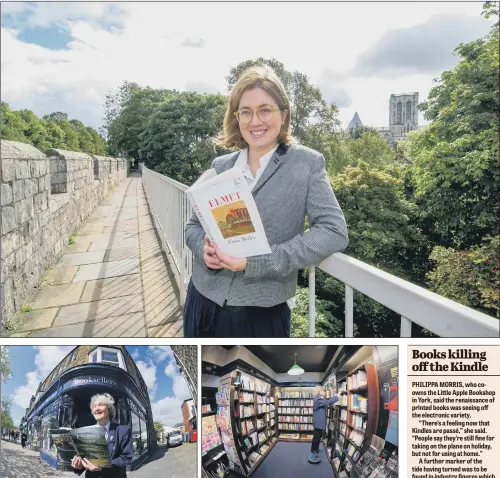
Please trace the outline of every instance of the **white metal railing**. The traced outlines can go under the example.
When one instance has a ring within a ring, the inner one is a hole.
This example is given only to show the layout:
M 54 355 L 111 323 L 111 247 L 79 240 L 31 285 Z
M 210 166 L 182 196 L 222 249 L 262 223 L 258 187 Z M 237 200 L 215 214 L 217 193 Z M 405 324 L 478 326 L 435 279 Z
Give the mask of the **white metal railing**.
M 192 271 L 192 254 L 185 243 L 184 227 L 192 214 L 192 208 L 185 193 L 188 186 L 149 169 L 139 162 L 139 171 L 141 171 L 145 192 L 164 250 L 168 249 L 179 274 L 179 284 L 181 304 L 185 302 L 187 287 Z
M 354 337 L 354 289 L 401 315 L 400 330 L 400 337 L 410 337 L 412 321 L 440 337 L 500 337 L 500 321 L 406 281 L 344 254 L 336 253 L 329 257 L 317 267 L 345 284 L 345 337 Z M 185 244 L 184 227 L 192 214 L 192 208 L 185 194 L 187 186 L 149 169 L 140 163 L 139 170 L 141 171 L 146 193 L 163 245 L 168 247 L 180 275 L 181 300 L 184 304 L 187 287 L 192 271 L 192 254 Z M 309 271 L 309 337 L 315 337 L 315 266 L 310 266 Z

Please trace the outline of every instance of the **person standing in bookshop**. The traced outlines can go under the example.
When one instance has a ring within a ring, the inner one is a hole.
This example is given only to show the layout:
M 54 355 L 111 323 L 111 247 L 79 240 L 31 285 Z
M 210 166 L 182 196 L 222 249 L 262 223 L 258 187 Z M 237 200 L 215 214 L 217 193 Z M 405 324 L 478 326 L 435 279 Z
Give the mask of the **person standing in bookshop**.
M 112 464 L 112 468 L 102 468 L 95 465 L 87 459 L 75 455 L 70 465 L 74 468 L 74 473 L 81 475 L 85 470 L 85 478 L 127 478 L 126 468 L 132 460 L 133 456 L 133 450 L 132 435 L 130 427 L 126 425 L 117 425 L 111 421 L 116 414 L 114 405 L 115 399 L 108 393 L 94 395 L 91 399 L 90 406 L 93 415 L 96 420 L 98 425 L 106 429 L 105 435 L 108 449 L 109 457 Z
M 311 451 L 308 458 L 309 463 L 314 464 L 320 464 L 319 448 L 320 442 L 323 432 L 326 428 L 326 411 L 327 407 L 334 404 L 339 401 L 339 397 L 336 392 L 333 397 L 325 400 L 326 393 L 323 386 L 318 386 L 315 391 L 315 395 L 313 405 L 313 426 L 314 428 L 313 439 L 311 447 Z
M 295 306 L 295 297 L 299 270 L 320 263 L 334 253 L 344 250 L 348 244 L 348 233 L 345 218 L 333 191 L 325 166 L 325 158 L 321 153 L 297 143 L 291 135 L 290 101 L 282 82 L 272 69 L 258 65 L 244 71 L 231 90 L 224 119 L 223 130 L 218 138 L 218 144 L 235 152 L 215 158 L 212 165 L 218 174 L 233 168 L 242 172 L 255 200 L 272 253 L 244 258 L 229 256 L 208 239 L 197 215 L 193 215 L 185 227 L 186 244 L 193 253 L 193 270 L 184 308 L 184 337 L 262 337 L 289 338 L 291 333 L 291 311 Z M 308 218 L 309 230 L 305 231 L 305 218 Z

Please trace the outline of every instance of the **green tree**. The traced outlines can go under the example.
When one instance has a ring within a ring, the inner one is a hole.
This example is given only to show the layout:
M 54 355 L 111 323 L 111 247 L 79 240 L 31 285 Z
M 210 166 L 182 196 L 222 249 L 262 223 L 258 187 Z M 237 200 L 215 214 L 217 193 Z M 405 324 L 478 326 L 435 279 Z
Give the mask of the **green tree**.
M 497 24 L 485 38 L 459 45 L 455 50 L 461 61 L 452 69 L 443 73 L 438 84 L 430 91 L 428 101 L 420 104 L 426 118 L 432 122 L 425 130 L 410 133 L 407 153 L 413 163 L 411 178 L 417 200 L 429 230 L 438 233 L 442 243 L 463 249 L 479 244 L 486 235 L 498 235 L 500 196 L 499 192 L 500 178 L 499 147 L 500 103 L 498 76 L 500 65 L 499 32 Z M 492 15 L 499 12 L 485 6 L 485 11 Z
M 2 396 L 0 403 L 1 408 L 0 412 L 1 412 L 0 422 L 2 429 L 5 425 L 9 429 L 14 429 L 15 427 L 14 422 L 11 415 L 11 410 L 12 400 L 10 397 Z
M 160 437 L 163 432 L 163 425 L 159 422 L 154 421 L 153 424 L 156 435 L 157 442 L 158 441 L 160 440 Z
M 273 69 L 282 82 L 289 96 L 291 104 L 291 124 L 292 134 L 302 143 L 308 146 L 306 133 L 308 128 L 312 125 L 316 125 L 321 131 L 332 132 L 340 125 L 338 118 L 338 108 L 334 105 L 328 105 L 322 96 L 321 91 L 310 83 L 307 76 L 297 71 L 292 73 L 286 70 L 283 64 L 275 59 L 265 59 L 261 57 L 254 60 L 249 60 L 242 62 L 231 68 L 227 79 L 229 91 L 244 71 L 250 67 L 260 65 L 266 65 Z
M 91 154 L 95 154 L 95 148 L 93 138 L 90 134 L 85 126 L 82 122 L 73 119 L 69 121 L 69 122 L 76 132 L 78 137 L 79 151 L 85 152 Z
M 500 236 L 487 237 L 480 246 L 476 246 L 467 251 L 463 251 L 437 246 L 432 251 L 430 258 L 434 265 L 434 269 L 427 274 L 430 289 L 437 293 L 462 304 L 500 318 L 500 287 L 498 253 L 500 249 Z
M 341 321 L 332 314 L 329 309 L 330 304 L 326 300 L 316 299 L 315 303 L 316 309 L 315 323 L 316 327 L 316 337 L 342 337 L 343 326 Z M 292 310 L 291 325 L 291 335 L 295 338 L 303 338 L 309 336 L 309 310 L 308 289 L 298 286 L 296 294 L 296 307 Z
M 332 177 L 332 185 L 344 212 L 349 229 L 350 242 L 346 252 L 354 257 L 406 279 L 422 280 L 425 273 L 425 259 L 428 254 L 428 245 L 424 237 L 416 224 L 417 210 L 415 205 L 404 198 L 402 181 L 384 172 L 370 167 L 361 161 L 357 167 L 347 166 L 343 172 Z
M 18 113 L 24 121 L 26 123 L 26 127 L 24 131 L 24 135 L 32 145 L 38 148 L 43 145 L 46 140 L 47 132 L 46 133 L 44 122 L 34 114 L 31 110 L 25 109 L 17 111 Z
M 9 346 L 1 345 L 0 348 L 0 377 L 1 381 L 5 382 L 9 379 L 11 375 L 10 354 L 10 350 Z
M 105 126 L 109 148 L 112 154 L 117 154 L 122 152 L 131 157 L 139 159 L 145 159 L 140 156 L 140 136 L 157 106 L 164 102 L 174 93 L 170 90 L 146 88 L 139 87 L 136 83 L 124 82 L 117 93 L 106 95 L 106 101 Z
M 86 127 L 87 130 L 92 139 L 94 151 L 94 154 L 108 156 L 108 148 L 107 144 L 105 140 L 96 130 L 91 127 Z
M 62 149 L 66 149 L 65 144 L 65 135 L 63 130 L 57 122 L 52 121 L 44 120 L 44 124 L 46 133 L 45 141 L 40 144 L 40 150 L 44 151 L 50 148 Z
M 404 198 L 403 181 L 381 170 L 370 168 L 365 162 L 359 162 L 358 166 L 348 166 L 341 172 L 332 176 L 331 180 L 333 188 L 345 215 L 349 230 L 350 242 L 346 253 L 351 256 L 402 278 L 423 284 L 427 270 L 427 259 L 429 252 L 429 245 L 416 224 L 416 206 Z M 355 292 L 354 303 L 354 310 L 356 333 L 364 337 L 384 337 L 397 336 L 398 332 L 396 325 L 398 318 L 395 313 L 360 293 Z M 344 319 L 344 304 L 345 288 L 344 284 L 318 269 L 316 280 L 316 294 L 324 303 L 327 311 L 343 325 Z
M 7 103 L 2 101 L 1 104 L 1 112 L 0 135 L 2 139 L 27 143 L 31 144 L 30 139 L 25 136 L 25 131 L 29 128 L 26 122 L 23 118 L 17 111 L 12 111 Z
M 225 108 L 226 98 L 220 95 L 210 95 L 187 92 L 174 95 L 157 108 L 147 123 L 143 132 L 140 136 L 140 144 L 139 157 L 144 158 L 147 166 L 178 181 L 191 185 L 210 164 L 216 154 L 216 150 L 211 141 L 221 127 Z
M 63 112 L 54 112 L 49 114 L 42 117 L 43 120 L 47 121 L 56 122 L 56 123 L 62 121 L 69 121 L 68 114 Z

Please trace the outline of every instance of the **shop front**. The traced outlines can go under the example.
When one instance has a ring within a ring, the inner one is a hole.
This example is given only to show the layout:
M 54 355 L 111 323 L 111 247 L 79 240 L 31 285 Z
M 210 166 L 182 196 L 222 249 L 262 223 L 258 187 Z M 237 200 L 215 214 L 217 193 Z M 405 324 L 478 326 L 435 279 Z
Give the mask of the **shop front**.
M 26 419 L 26 428 L 28 432 L 28 439 L 33 443 L 33 448 L 39 450 L 41 458 L 55 468 L 70 471 L 71 457 L 58 455 L 56 448 L 51 439 L 50 430 L 61 428 L 77 428 L 95 425 L 96 421 L 90 411 L 90 401 L 92 396 L 99 393 L 110 393 L 115 400 L 116 414 L 112 421 L 119 425 L 129 425 L 132 431 L 134 453 L 131 468 L 135 468 L 147 457 L 156 443 L 151 410 L 147 396 L 147 390 L 140 390 L 130 375 L 119 367 L 101 363 L 92 363 L 75 367 L 62 374 L 40 398 Z

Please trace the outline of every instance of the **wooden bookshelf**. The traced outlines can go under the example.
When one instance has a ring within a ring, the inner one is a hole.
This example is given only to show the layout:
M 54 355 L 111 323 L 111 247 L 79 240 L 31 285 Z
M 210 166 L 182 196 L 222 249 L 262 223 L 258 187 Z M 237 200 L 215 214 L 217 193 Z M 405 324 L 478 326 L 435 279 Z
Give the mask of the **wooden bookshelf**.
M 378 374 L 375 364 L 363 363 L 354 370 L 348 373 L 346 378 L 347 384 L 347 406 L 341 408 L 346 411 L 341 415 L 346 417 L 345 421 L 339 420 L 339 441 L 342 446 L 342 461 L 344 466 L 349 462 L 352 467 L 351 472 L 347 471 L 352 478 L 354 466 L 361 455 L 369 448 L 373 434 L 376 432 L 379 417 L 380 397 Z M 366 376 L 366 383 L 359 383 L 353 386 L 354 377 L 361 375 Z M 358 443 L 353 440 L 353 432 L 363 435 L 362 443 Z M 366 410 L 353 406 L 356 402 L 360 403 L 366 398 Z M 351 457 L 347 451 L 351 444 L 355 451 Z M 343 434 L 340 429 L 344 424 Z
M 265 457 L 271 450 L 275 444 L 277 422 L 276 411 L 272 407 L 276 409 L 273 390 L 270 384 L 248 374 L 237 370 L 235 374 L 235 378 L 238 373 L 245 379 L 252 381 L 254 385 L 253 389 L 244 387 L 233 378 L 230 396 L 233 427 L 234 447 L 237 452 L 241 462 L 244 466 L 244 476 L 250 477 L 255 471 Z M 247 416 L 240 416 L 240 405 L 245 406 L 252 405 L 255 412 Z M 263 456 L 252 465 L 248 458 L 249 454 L 254 451 Z M 254 424 L 252 430 L 246 433 L 243 432 L 242 422 L 249 420 Z M 257 390 L 257 383 L 267 384 L 267 390 Z M 257 443 L 253 443 L 249 436 L 254 433 L 257 435 Z M 250 441 L 251 446 L 247 447 L 244 442 L 245 437 Z M 259 411 L 259 405 L 266 406 L 267 411 Z M 265 438 L 259 441 L 259 435 L 260 431 L 264 433 Z M 270 446 L 263 454 L 261 450 L 264 445 Z M 257 426 L 258 420 L 262 420 L 263 425 Z

